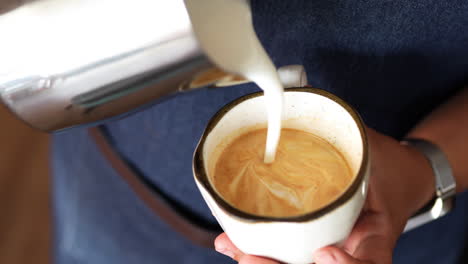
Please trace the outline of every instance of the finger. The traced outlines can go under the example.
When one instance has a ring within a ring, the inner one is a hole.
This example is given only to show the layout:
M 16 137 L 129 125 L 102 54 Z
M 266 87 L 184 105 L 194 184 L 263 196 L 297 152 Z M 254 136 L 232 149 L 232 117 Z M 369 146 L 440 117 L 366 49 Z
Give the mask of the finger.
M 374 263 L 391 264 L 392 262 L 392 256 L 393 246 L 388 242 L 387 238 L 381 235 L 375 235 L 369 236 L 362 240 L 352 255 L 356 258 L 366 260 L 370 260 Z
M 347 252 L 352 254 L 363 240 L 367 237 L 371 235 L 376 230 L 378 230 L 379 226 L 379 220 L 378 216 L 374 213 L 370 212 L 363 212 L 358 219 L 352 231 L 349 236 L 345 242 L 343 247 Z
M 264 258 L 250 255 L 245 255 L 241 257 L 239 261 L 239 264 L 279 264 L 279 262 L 276 262 L 276 261 Z
M 329 246 L 316 251 L 314 254 L 314 260 L 316 264 L 369 264 L 372 262 L 362 261 L 357 259 L 353 257 L 343 250 L 332 246 Z
M 216 251 L 227 256 L 228 256 L 237 261 L 241 260 L 239 259 L 245 254 L 237 248 L 231 241 L 228 236 L 224 233 L 223 233 L 217 237 L 214 242 Z
M 350 235 L 344 245 L 344 250 L 348 253 L 352 254 L 355 258 L 363 260 L 369 260 L 380 263 L 391 263 L 392 253 L 393 247 L 396 240 L 392 237 L 396 237 L 387 229 L 383 227 L 387 226 L 384 218 L 377 214 L 371 213 L 364 213 L 359 219 Z

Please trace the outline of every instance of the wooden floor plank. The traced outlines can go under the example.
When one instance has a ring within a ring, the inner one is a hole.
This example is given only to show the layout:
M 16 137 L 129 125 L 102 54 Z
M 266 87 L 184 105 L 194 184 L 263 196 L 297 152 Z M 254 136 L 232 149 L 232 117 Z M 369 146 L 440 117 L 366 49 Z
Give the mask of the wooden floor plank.
M 10 263 L 21 264 L 32 263 L 41 264 L 50 263 L 50 233 L 49 170 L 48 165 L 49 135 L 33 130 L 18 120 L 0 104 L 0 263 Z

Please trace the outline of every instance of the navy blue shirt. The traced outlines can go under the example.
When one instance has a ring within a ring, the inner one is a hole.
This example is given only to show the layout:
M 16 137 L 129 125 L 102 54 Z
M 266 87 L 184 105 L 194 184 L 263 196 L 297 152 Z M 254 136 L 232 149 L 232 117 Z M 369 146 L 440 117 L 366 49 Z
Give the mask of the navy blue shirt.
M 260 39 L 276 65 L 301 64 L 306 67 L 310 85 L 327 90 L 341 97 L 356 108 L 368 126 L 399 140 L 421 119 L 464 85 L 468 76 L 468 1 L 402 0 L 376 0 L 372 1 L 340 0 L 286 1 L 259 1 L 252 1 L 255 28 Z M 173 231 L 147 208 L 118 176 L 102 157 L 83 129 L 76 129 L 55 136 L 53 149 L 55 238 L 55 262 L 60 263 L 229 263 L 228 259 L 212 251 L 195 246 Z M 180 95 L 126 118 L 105 124 L 117 149 L 150 181 L 209 223 L 215 222 L 192 180 L 191 161 L 194 148 L 208 120 L 221 106 L 242 95 L 259 89 L 252 84 L 192 92 Z M 464 209 L 468 204 L 466 195 L 460 195 L 457 208 L 448 216 L 402 236 L 396 248 L 394 263 L 457 263 L 463 251 L 467 232 L 468 216 Z

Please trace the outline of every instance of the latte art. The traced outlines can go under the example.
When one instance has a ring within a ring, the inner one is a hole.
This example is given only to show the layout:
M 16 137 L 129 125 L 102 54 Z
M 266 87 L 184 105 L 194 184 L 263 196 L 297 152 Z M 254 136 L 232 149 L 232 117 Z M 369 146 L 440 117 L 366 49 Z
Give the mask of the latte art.
M 243 211 L 257 215 L 266 216 L 283 217 L 300 215 L 321 208 L 335 199 L 345 190 L 352 181 L 353 176 L 345 158 L 334 146 L 323 139 L 310 133 L 292 129 L 282 129 L 281 136 L 274 163 L 268 164 L 264 163 L 264 147 L 267 129 L 258 129 L 240 136 L 223 150 L 216 164 L 214 176 L 214 185 L 218 192 L 233 206 Z

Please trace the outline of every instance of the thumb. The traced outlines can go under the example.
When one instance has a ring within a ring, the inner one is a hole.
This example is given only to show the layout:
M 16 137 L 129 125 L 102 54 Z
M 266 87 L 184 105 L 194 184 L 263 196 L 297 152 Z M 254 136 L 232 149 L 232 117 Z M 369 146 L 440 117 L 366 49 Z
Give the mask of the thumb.
M 359 219 L 352 232 L 344 244 L 344 248 L 347 252 L 351 253 L 354 258 L 362 260 L 368 260 L 372 263 L 387 264 L 392 264 L 392 252 L 398 235 L 391 232 L 391 228 L 388 228 L 389 224 L 386 223 L 385 219 L 374 214 L 367 214 Z
M 314 253 L 314 260 L 316 264 L 370 264 L 370 262 L 364 261 L 359 260 L 354 258 L 346 252 L 343 250 L 333 246 L 329 246 L 318 250 Z
M 361 259 L 366 259 L 371 260 L 375 263 L 392 264 L 392 248 L 391 244 L 388 240 L 388 236 L 379 235 L 375 234 L 376 235 L 371 235 L 362 240 L 353 253 L 352 253 L 354 257 Z

